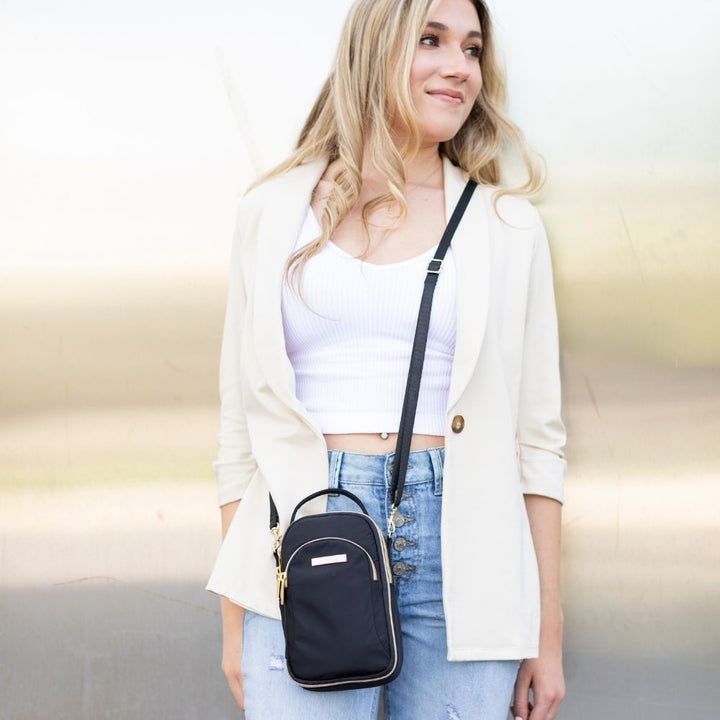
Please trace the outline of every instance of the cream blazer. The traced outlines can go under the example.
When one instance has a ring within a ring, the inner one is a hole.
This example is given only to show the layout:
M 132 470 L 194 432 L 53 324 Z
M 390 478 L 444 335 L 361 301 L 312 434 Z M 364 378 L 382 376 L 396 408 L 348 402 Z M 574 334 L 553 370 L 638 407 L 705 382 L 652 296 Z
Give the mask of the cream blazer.
M 494 213 L 491 198 L 494 186 L 478 186 L 452 243 L 457 272 L 457 336 L 447 408 L 441 534 L 444 608 L 447 630 L 447 657 L 452 661 L 531 658 L 538 655 L 540 607 L 538 569 L 523 494 L 540 494 L 562 502 L 565 468 L 557 325 L 549 247 L 539 213 L 527 200 L 505 195 L 498 204 L 504 223 Z M 221 421 L 218 459 L 213 465 L 217 479 L 220 505 L 242 499 L 218 555 L 207 588 L 256 613 L 279 619 L 274 566 L 268 523 L 268 490 L 276 501 L 283 531 L 298 500 L 327 485 L 328 465 L 326 442 L 294 394 L 294 374 L 285 350 L 281 310 L 281 290 L 284 268 L 306 213 L 312 192 L 328 163 L 325 157 L 294 169 L 255 188 L 240 200 L 233 249 L 220 368 Z M 446 221 L 450 216 L 467 180 L 464 171 L 443 159 Z M 305 506 L 303 513 L 324 511 L 326 499 L 320 498 Z

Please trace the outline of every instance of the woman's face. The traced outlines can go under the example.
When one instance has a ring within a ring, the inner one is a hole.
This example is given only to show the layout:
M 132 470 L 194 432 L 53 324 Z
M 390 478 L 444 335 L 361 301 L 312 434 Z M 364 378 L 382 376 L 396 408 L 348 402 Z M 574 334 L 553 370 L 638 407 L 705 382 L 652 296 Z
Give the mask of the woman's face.
M 410 76 L 410 93 L 418 115 L 423 135 L 423 144 L 433 144 L 449 140 L 457 133 L 467 118 L 482 87 L 480 57 L 482 45 L 481 28 L 477 11 L 471 0 L 442 0 L 429 17 L 413 60 Z

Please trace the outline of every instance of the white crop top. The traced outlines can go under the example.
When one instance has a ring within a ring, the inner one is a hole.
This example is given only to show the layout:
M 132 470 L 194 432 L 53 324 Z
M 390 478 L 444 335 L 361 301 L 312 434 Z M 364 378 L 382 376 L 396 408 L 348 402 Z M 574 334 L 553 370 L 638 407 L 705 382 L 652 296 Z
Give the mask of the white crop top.
M 414 258 L 392 264 L 378 265 L 356 259 L 331 241 L 304 265 L 301 276 L 304 304 L 295 291 L 283 282 L 282 311 L 286 350 L 295 373 L 296 395 L 321 433 L 390 433 L 398 430 L 415 328 L 427 265 L 432 258 L 437 246 Z M 414 429 L 415 434 L 445 435 L 445 416 L 456 336 L 456 276 L 451 247 L 447 252 L 435 291 Z M 319 236 L 321 229 L 312 209 L 308 211 L 293 250 L 298 249 Z

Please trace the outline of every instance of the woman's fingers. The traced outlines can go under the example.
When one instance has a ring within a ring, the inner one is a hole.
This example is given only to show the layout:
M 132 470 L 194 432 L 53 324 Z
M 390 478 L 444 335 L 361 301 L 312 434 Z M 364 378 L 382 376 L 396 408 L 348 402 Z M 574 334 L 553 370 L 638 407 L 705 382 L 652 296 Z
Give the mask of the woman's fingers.
M 222 670 L 228 683 L 229 688 L 240 709 L 244 711 L 244 697 L 243 680 L 240 662 L 240 654 L 228 653 L 228 657 L 223 657 Z
M 244 700 L 243 679 L 241 667 L 244 609 L 232 603 L 223 596 L 221 600 L 223 637 L 222 648 L 222 659 L 221 666 L 232 694 L 241 710 L 244 710 Z
M 529 696 L 531 673 L 527 671 L 526 661 L 520 665 L 515 686 L 514 699 L 511 708 L 512 713 L 515 720 L 528 720 L 532 707 L 529 701 Z
M 536 704 L 529 716 L 529 720 L 554 720 L 556 719 L 559 707 L 559 701 L 551 700 L 547 698 L 542 698 L 544 699 L 536 700 Z
M 226 673 L 226 676 L 230 690 L 236 702 L 241 710 L 245 711 L 244 700 L 244 693 L 242 675 L 238 667 L 237 672 Z
M 534 694 L 534 707 L 531 707 L 531 711 L 528 720 L 555 720 L 558 714 L 560 704 L 563 698 L 562 694 L 551 692 L 542 694 Z
M 544 657 L 525 660 L 520 667 L 516 682 L 514 700 L 512 708 L 513 718 L 523 720 L 555 720 L 559 711 L 559 707 L 565 696 L 565 686 L 562 668 L 561 659 L 547 652 Z

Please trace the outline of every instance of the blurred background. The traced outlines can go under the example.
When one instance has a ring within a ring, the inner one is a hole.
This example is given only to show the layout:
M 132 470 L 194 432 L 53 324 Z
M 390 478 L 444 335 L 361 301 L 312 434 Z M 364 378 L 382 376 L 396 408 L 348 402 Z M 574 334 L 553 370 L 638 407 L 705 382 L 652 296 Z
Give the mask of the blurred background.
M 211 462 L 218 423 L 217 372 L 235 201 L 255 173 L 285 157 L 326 75 L 349 1 L 140 0 L 3 0 L 0 9 L 0 711 L 2 719 L 240 719 L 220 670 L 219 601 L 203 589 L 221 538 Z M 537 200 L 553 249 L 561 337 L 564 416 L 569 433 L 563 557 L 568 695 L 561 719 L 677 720 L 715 716 L 720 699 L 720 254 L 720 149 L 718 92 L 720 5 L 704 0 L 682 3 L 609 0 L 601 6 L 558 0 L 492 2 L 509 81 L 511 113 L 548 164 L 549 180 Z

